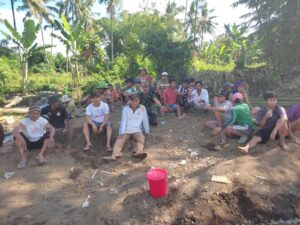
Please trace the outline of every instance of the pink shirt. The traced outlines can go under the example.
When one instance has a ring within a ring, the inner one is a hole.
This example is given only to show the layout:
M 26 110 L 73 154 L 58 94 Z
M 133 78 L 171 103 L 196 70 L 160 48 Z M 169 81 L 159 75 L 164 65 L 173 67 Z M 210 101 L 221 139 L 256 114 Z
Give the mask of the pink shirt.
M 170 104 L 176 104 L 177 102 L 177 91 L 176 89 L 174 90 L 170 88 L 168 88 L 163 91 L 163 95 L 164 103 L 169 105 Z

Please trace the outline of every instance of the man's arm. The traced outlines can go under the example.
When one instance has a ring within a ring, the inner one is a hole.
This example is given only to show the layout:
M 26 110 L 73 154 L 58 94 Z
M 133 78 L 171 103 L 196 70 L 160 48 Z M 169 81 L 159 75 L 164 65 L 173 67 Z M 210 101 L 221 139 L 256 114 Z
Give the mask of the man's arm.
M 229 125 L 234 125 L 236 123 L 237 115 L 236 111 L 233 109 L 231 111 L 231 120 L 229 122 L 225 122 L 223 126 L 222 127 L 224 128 L 228 126 Z
M 160 101 L 155 97 L 153 99 L 155 103 L 156 104 L 160 107 L 162 107 L 162 105 Z
M 147 111 L 145 107 L 144 109 L 144 113 L 142 123 L 145 133 L 148 134 L 150 133 L 149 121 Z
M 124 107 L 122 111 L 121 121 L 119 133 L 120 135 L 125 134 L 126 128 L 127 119 L 126 112 L 126 107 Z
M 24 127 L 25 126 L 21 123 L 18 124 L 18 125 L 14 127 L 12 133 L 15 138 L 17 136 L 20 135 L 20 129 L 21 131 Z
M 225 108 L 221 107 L 209 107 L 209 110 L 216 112 L 219 112 L 224 113 L 225 112 Z
M 267 121 L 272 115 L 272 110 L 267 110 L 264 115 L 259 115 L 263 112 L 258 112 L 257 115 L 256 121 L 258 124 L 260 128 L 264 127 Z
M 208 91 L 206 89 L 202 90 L 204 91 L 203 96 L 203 101 L 208 104 L 209 102 L 209 98 Z
M 54 138 L 55 130 L 53 126 L 51 126 L 48 122 L 45 124 L 45 128 L 48 129 L 49 129 L 50 133 L 49 146 L 51 148 L 54 146 L 55 142 L 54 143 Z
M 284 126 L 285 123 L 287 123 L 288 119 L 285 109 L 284 110 L 281 106 L 280 111 L 281 109 L 280 118 L 277 122 L 276 125 L 273 130 L 270 136 L 271 141 L 272 140 L 275 140 L 276 136 L 277 133 L 280 128 Z

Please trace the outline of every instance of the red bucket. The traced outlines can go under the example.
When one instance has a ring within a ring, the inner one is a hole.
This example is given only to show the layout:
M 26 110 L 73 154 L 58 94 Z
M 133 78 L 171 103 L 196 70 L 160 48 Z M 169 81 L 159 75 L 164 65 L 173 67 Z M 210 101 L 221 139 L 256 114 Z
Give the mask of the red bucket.
M 150 195 L 155 198 L 159 198 L 165 196 L 167 192 L 167 171 L 159 168 L 151 168 L 147 173 L 147 177 L 149 185 L 150 191 Z

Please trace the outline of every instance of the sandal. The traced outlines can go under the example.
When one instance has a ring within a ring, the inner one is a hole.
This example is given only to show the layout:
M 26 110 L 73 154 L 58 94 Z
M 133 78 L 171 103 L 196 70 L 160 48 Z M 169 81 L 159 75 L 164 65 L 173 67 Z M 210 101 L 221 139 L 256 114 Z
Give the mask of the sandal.
M 106 156 L 108 157 L 102 157 L 101 159 L 106 162 L 109 163 L 110 162 L 114 162 L 118 160 L 116 159 L 111 156 Z
M 17 167 L 18 169 L 22 169 L 26 167 L 27 160 L 22 160 L 18 163 Z
M 112 147 L 106 147 L 106 149 L 108 152 L 112 152 L 113 151 Z
M 132 156 L 133 158 L 144 159 L 148 156 L 148 154 L 144 152 L 140 152 L 142 153 L 138 153 L 132 154 Z
M 92 145 L 87 145 L 82 149 L 85 151 L 87 151 L 91 149 Z
M 47 161 L 44 157 L 40 156 L 37 156 L 36 158 L 39 164 L 41 165 L 47 163 Z

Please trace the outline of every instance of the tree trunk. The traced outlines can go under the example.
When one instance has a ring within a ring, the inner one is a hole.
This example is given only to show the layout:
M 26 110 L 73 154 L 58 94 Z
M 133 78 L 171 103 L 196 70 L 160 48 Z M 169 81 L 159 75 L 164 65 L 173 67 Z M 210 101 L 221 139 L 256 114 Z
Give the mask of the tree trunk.
M 43 32 L 42 19 L 40 21 L 40 28 L 42 40 L 43 46 L 45 46 L 44 36 Z M 44 49 L 46 60 L 48 65 L 51 66 L 49 59 L 47 55 L 46 49 Z
M 22 63 L 22 68 L 23 78 L 23 82 L 22 93 L 25 97 L 27 95 L 28 91 L 28 62 L 26 61 Z
M 17 31 L 16 22 L 14 7 L 14 0 L 9 1 L 11 2 L 11 7 L 13 18 L 14 29 Z M 22 58 L 20 46 L 18 44 L 18 52 L 19 56 L 20 66 L 22 66 Z
M 188 6 L 188 0 L 186 0 L 185 14 L 184 19 L 184 24 L 186 24 L 187 12 L 188 8 L 187 10 Z M 187 38 L 187 30 L 185 33 L 185 37 Z
M 111 60 L 113 63 L 114 59 L 114 52 L 113 47 L 114 49 L 113 40 L 114 42 L 113 33 L 113 15 L 111 15 Z

